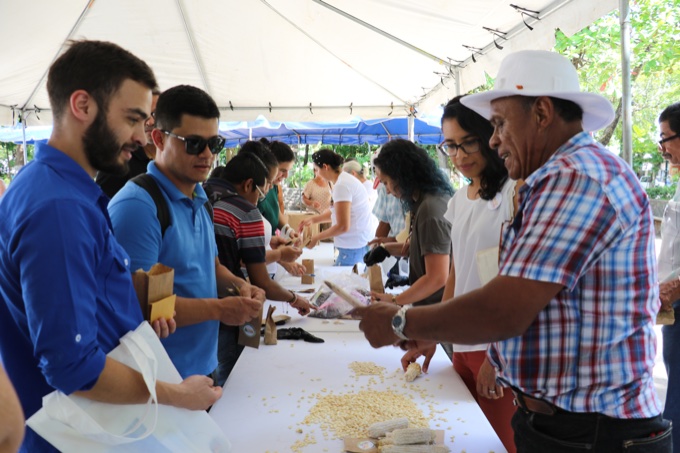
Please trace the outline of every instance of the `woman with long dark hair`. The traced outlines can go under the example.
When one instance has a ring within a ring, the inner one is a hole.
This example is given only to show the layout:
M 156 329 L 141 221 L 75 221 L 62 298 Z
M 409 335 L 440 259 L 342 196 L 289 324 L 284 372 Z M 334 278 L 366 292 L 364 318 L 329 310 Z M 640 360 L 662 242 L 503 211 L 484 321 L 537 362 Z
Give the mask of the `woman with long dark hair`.
M 497 265 L 500 234 L 503 223 L 511 219 L 514 211 L 513 199 L 516 182 L 509 179 L 507 171 L 502 160 L 488 144 L 494 130 L 490 122 L 460 103 L 460 96 L 446 103 L 442 119 L 442 131 L 445 139 L 439 149 L 449 157 L 456 170 L 469 182 L 459 190 L 450 201 L 445 216 L 451 223 L 451 234 L 453 261 L 442 299 L 448 300 L 479 288 L 494 275 L 480 274 L 478 262 L 486 256 Z M 510 421 L 515 410 L 512 393 L 497 383 L 495 370 L 488 361 L 486 353 L 489 344 L 475 345 L 442 345 L 447 349 L 452 349 L 453 366 L 463 380 L 508 451 L 515 453 L 514 435 Z M 421 354 L 408 352 L 401 361 L 406 366 Z M 422 368 L 426 369 L 435 347 L 420 352 L 427 357 Z
M 409 240 L 406 245 L 394 242 L 383 244 L 392 256 L 409 256 L 409 279 L 410 287 L 399 295 L 372 293 L 374 300 L 392 302 L 399 305 L 436 303 L 441 301 L 445 283 L 449 272 L 451 247 L 450 236 L 450 224 L 444 217 L 448 200 L 453 196 L 453 190 L 444 172 L 439 169 L 435 161 L 429 157 L 426 151 L 408 140 L 398 139 L 389 142 L 383 146 L 379 154 L 374 160 L 376 175 L 384 185 L 388 193 L 400 199 L 410 213 Z

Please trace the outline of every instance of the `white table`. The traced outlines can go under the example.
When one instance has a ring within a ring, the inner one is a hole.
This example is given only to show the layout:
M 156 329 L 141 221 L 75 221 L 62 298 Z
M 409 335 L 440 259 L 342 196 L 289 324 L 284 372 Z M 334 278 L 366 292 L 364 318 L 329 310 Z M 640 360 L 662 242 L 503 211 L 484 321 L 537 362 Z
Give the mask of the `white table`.
M 233 453 L 291 452 L 293 445 L 308 436 L 317 442 L 298 450 L 305 453 L 344 451 L 342 439 L 324 438 L 324 430 L 318 425 L 307 426 L 302 422 L 316 402 L 315 395 L 331 391 L 337 394 L 356 392 L 369 389 L 379 391 L 391 389 L 413 396 L 418 406 L 427 417 L 432 409 L 436 410 L 430 428 L 445 430 L 445 442 L 453 452 L 506 452 L 502 444 L 444 353 L 439 349 L 432 361 L 429 372 L 410 384 L 405 384 L 400 369 L 401 350 L 389 347 L 376 350 L 370 346 L 358 328 L 358 320 L 326 321 L 313 318 L 303 318 L 289 308 L 288 313 L 292 318 L 285 327 L 301 327 L 327 341 L 322 344 L 280 340 L 276 346 L 261 345 L 259 349 L 246 348 L 226 383 L 223 396 L 213 407 L 210 414 L 223 429 L 233 444 Z M 386 369 L 384 382 L 373 376 L 356 376 L 348 365 L 354 361 L 374 363 Z M 288 287 L 303 288 L 298 279 L 287 277 L 282 282 Z M 328 269 L 328 264 L 317 265 L 317 272 L 343 272 L 350 268 Z M 267 302 L 277 306 L 277 314 L 282 312 L 280 302 Z M 324 252 L 318 248 L 310 252 Z M 318 278 L 315 287 L 322 283 Z M 430 395 L 424 400 L 422 394 Z
M 213 407 L 210 414 L 232 441 L 234 453 L 289 452 L 294 444 L 310 434 L 317 443 L 303 448 L 303 452 L 341 452 L 343 443 L 338 439 L 324 439 L 324 434 L 320 426 L 307 426 L 302 423 L 316 401 L 313 396 L 325 390 L 336 393 L 348 393 L 366 389 L 379 390 L 395 389 L 415 397 L 419 407 L 427 417 L 432 406 L 438 412 L 429 427 L 446 430 L 445 441 L 453 452 L 503 452 L 505 449 L 446 357 L 439 350 L 431 364 L 429 372 L 410 384 L 404 384 L 400 373 L 396 373 L 402 352 L 395 348 L 372 349 L 360 332 L 314 332 L 327 342 L 320 344 L 281 340 L 276 346 L 261 346 L 259 350 L 247 347 L 224 387 L 224 396 Z M 386 369 L 384 382 L 369 376 L 356 377 L 347 365 L 354 361 L 372 362 Z M 425 401 L 419 396 L 423 388 L 432 396 Z

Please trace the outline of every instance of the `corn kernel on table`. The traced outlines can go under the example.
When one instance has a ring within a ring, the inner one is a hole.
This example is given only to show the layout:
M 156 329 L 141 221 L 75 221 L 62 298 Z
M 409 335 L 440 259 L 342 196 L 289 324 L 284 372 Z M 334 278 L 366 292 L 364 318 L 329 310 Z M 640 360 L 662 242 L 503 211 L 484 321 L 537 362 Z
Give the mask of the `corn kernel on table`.
M 262 343 L 258 349 L 246 348 L 225 385 L 223 397 L 212 407 L 210 414 L 232 441 L 234 453 L 297 452 L 303 453 L 344 452 L 342 439 L 337 438 L 331 426 L 304 422 L 312 408 L 328 395 L 352 395 L 367 391 L 383 392 L 390 391 L 412 401 L 429 421 L 429 428 L 445 430 L 444 439 L 451 452 L 506 452 L 502 444 L 442 350 L 438 350 L 431 363 L 429 373 L 421 375 L 412 382 L 405 382 L 400 364 L 402 350 L 391 347 L 373 350 L 359 330 L 357 320 L 327 320 L 300 317 L 292 308 L 286 308 L 291 319 L 284 327 L 300 327 L 323 339 L 325 343 L 309 343 L 299 340 L 279 340 L 277 345 L 267 346 Z M 340 272 L 350 272 L 349 268 L 330 268 L 332 244 L 322 244 L 313 250 L 306 250 L 302 257 L 315 259 L 317 273 L 329 278 Z M 377 375 L 363 375 L 350 366 L 355 362 L 366 362 L 381 368 Z M 324 281 L 317 278 L 315 285 L 299 285 L 299 278 L 285 277 L 280 281 L 292 290 L 318 286 Z M 277 307 L 276 314 L 285 314 L 284 305 L 278 302 L 266 302 Z M 336 413 L 352 413 L 351 409 L 337 407 Z

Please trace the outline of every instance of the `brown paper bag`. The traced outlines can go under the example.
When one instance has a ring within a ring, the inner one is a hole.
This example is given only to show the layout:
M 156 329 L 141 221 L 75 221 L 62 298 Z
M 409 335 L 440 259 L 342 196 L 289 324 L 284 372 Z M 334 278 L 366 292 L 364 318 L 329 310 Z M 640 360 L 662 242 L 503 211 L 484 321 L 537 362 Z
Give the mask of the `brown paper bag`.
M 140 305 L 144 318 L 150 322 L 152 322 L 162 317 L 166 319 L 172 318 L 174 314 L 175 298 L 173 294 L 174 276 L 174 269 L 159 263 L 157 263 L 147 272 L 140 269 L 132 274 L 133 283 Z
M 302 264 L 305 268 L 305 274 L 301 276 L 301 284 L 315 284 L 314 275 L 314 259 L 303 259 Z
M 276 306 L 270 305 L 268 310 L 267 317 L 265 322 L 264 345 L 277 345 L 277 330 L 275 322 L 272 316 L 276 308 Z
M 371 291 L 382 294 L 384 291 L 384 286 L 382 276 L 382 270 L 379 264 L 375 264 L 377 265 L 367 266 L 367 272 Z
M 252 347 L 259 350 L 260 340 L 261 324 L 263 309 L 260 307 L 259 313 L 253 318 L 239 327 L 238 344 L 243 346 Z

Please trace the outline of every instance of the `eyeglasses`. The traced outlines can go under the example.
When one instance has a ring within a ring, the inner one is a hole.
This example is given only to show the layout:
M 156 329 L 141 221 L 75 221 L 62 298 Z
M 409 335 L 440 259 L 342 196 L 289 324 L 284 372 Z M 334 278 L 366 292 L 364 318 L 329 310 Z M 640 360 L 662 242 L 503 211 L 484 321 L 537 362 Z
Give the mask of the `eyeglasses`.
M 184 142 L 186 152 L 191 155 L 199 155 L 204 151 L 206 146 L 208 146 L 212 154 L 218 154 L 224 147 L 226 140 L 225 138 L 218 135 L 207 139 L 196 137 L 183 137 L 163 129 L 162 132 L 170 136 L 178 139 Z
M 261 201 L 262 199 L 263 201 L 266 197 L 266 196 L 262 189 L 260 189 L 260 187 L 256 185 L 256 188 L 259 193 Z
M 438 144 L 438 149 L 446 156 L 453 158 L 457 156 L 459 148 L 467 155 L 479 152 L 481 149 L 480 145 L 481 141 L 477 138 L 473 138 L 465 141 L 460 144 L 451 143 L 443 142 L 439 145 Z
M 675 134 L 675 135 L 668 137 L 662 139 L 658 141 L 658 146 L 661 147 L 659 148 L 664 147 L 664 143 L 677 138 L 680 137 L 680 134 Z

